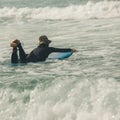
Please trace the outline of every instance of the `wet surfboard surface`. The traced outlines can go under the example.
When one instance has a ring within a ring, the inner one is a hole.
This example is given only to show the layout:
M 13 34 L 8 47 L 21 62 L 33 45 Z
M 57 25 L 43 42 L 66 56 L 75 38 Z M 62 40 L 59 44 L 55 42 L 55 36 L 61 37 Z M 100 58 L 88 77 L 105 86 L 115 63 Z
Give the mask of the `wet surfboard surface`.
M 74 52 L 53 52 L 55 53 L 51 53 L 48 57 L 48 59 L 58 59 L 62 60 L 67 58 L 71 56 L 73 53 Z

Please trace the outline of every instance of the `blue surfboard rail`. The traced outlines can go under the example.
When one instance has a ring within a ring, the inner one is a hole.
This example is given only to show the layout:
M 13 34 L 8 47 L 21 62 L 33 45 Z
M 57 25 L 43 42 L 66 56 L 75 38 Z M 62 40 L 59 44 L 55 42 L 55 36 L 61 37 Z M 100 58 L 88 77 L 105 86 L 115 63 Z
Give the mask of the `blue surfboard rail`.
M 65 59 L 69 57 L 74 53 L 72 52 L 53 52 L 55 53 L 51 53 L 48 57 L 48 59 L 57 59 L 61 60 Z

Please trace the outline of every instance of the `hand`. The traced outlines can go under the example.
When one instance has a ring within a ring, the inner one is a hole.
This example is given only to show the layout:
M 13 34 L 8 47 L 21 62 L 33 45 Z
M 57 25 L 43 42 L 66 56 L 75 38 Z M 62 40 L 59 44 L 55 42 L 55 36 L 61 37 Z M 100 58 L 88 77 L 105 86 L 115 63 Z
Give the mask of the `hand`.
M 13 42 L 11 42 L 10 45 L 10 47 L 17 47 L 17 44 Z
M 14 40 L 10 43 L 11 48 L 12 47 L 19 47 L 17 46 L 21 44 L 20 41 L 21 40 L 16 39 Z
M 72 52 L 78 52 L 78 50 L 74 49 L 72 49 Z

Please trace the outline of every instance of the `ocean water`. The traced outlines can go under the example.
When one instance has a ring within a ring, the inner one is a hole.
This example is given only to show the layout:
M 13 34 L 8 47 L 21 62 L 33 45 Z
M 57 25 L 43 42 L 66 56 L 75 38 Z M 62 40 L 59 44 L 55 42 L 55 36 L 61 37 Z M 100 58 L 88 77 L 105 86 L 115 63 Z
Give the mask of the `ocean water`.
M 0 72 L 0 120 L 119 120 L 120 118 L 120 0 L 106 0 L 105 1 L 99 0 L 90 0 L 92 1 L 84 0 L 33 0 L 0 0 Z M 38 39 L 40 35 L 47 35 L 52 41 L 51 46 L 63 48 L 73 48 L 78 50 L 79 52 L 73 54 L 70 58 L 63 60 L 46 60 L 45 62 L 37 63 L 30 63 L 26 65 L 11 66 L 10 60 L 12 49 L 10 46 L 10 42 L 16 38 L 20 39 L 25 50 L 28 53 L 38 45 Z

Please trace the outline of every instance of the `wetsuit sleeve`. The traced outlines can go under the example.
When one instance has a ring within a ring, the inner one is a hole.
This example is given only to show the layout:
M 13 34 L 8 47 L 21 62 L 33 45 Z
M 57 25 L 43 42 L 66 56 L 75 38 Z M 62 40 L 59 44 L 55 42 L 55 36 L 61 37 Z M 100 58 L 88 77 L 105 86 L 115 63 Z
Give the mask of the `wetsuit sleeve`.
M 18 57 L 17 52 L 17 48 L 15 48 L 17 47 L 13 48 L 13 51 L 11 57 L 11 63 L 18 63 Z
M 26 63 L 27 62 L 26 59 L 26 54 L 22 46 L 21 45 L 20 43 L 18 46 L 19 50 L 20 62 L 22 63 Z
M 73 50 L 69 48 L 56 48 L 50 47 L 49 50 L 50 48 L 50 52 L 71 52 Z

